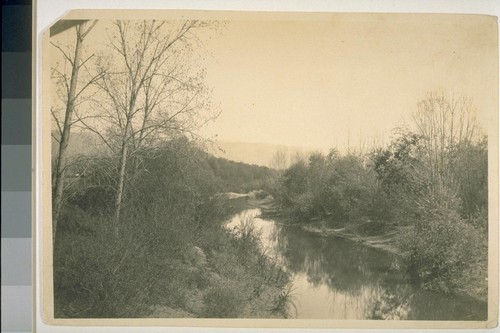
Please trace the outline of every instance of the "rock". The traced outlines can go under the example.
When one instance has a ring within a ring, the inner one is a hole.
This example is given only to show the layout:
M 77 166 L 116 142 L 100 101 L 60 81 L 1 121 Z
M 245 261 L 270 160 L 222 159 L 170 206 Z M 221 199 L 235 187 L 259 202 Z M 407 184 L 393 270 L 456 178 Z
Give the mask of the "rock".
M 200 247 L 195 246 L 190 250 L 188 258 L 193 265 L 197 267 L 202 267 L 206 265 L 207 263 L 207 258 L 205 253 L 204 252 Z

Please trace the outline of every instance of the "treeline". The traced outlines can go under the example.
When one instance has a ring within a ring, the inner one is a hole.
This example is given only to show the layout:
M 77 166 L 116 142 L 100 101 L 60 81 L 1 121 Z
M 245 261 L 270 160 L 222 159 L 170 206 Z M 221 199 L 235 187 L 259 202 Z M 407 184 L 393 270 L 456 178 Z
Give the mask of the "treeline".
M 272 177 L 277 172 L 274 170 L 263 166 L 251 165 L 244 163 L 231 161 L 224 158 L 209 156 L 206 161 L 209 168 L 220 181 L 220 183 L 224 192 L 228 192 L 247 193 L 253 190 L 257 190 L 261 188 L 266 180 Z
M 228 192 L 247 193 L 253 190 L 257 190 L 264 186 L 268 179 L 273 177 L 277 174 L 276 170 L 263 166 L 249 164 L 230 160 L 220 157 L 216 157 L 206 152 L 200 148 L 196 148 L 196 154 L 195 155 L 199 157 L 197 161 L 202 169 L 210 173 L 210 177 L 216 177 L 217 188 L 219 192 Z M 98 145 L 98 138 L 94 135 L 84 132 L 73 133 L 71 140 L 67 148 L 69 157 L 71 161 L 67 167 L 67 174 L 68 178 L 73 179 L 86 176 L 91 174 L 93 168 L 97 168 L 88 160 L 94 160 L 106 155 L 100 154 L 99 150 L 94 147 Z M 184 141 L 185 145 L 195 147 L 192 143 L 187 143 L 187 137 L 181 137 L 169 142 L 162 143 L 164 146 L 168 145 L 179 144 Z M 58 144 L 57 139 L 52 139 L 52 149 L 56 151 Z M 57 154 L 53 159 L 53 169 L 57 159 Z M 69 181 L 69 186 L 74 186 L 77 184 Z M 58 133 L 53 133 L 53 137 L 57 137 Z M 143 170 L 147 170 L 144 166 L 140 166 Z M 155 154 L 148 153 L 153 158 Z M 105 167 L 104 163 L 101 167 Z
M 463 291 L 481 298 L 486 297 L 487 275 L 488 186 L 487 139 L 481 133 L 473 117 L 474 113 L 469 100 L 450 98 L 443 94 L 431 93 L 418 104 L 417 111 L 413 114 L 414 130 L 400 130 L 389 145 L 364 154 L 340 154 L 333 149 L 328 155 L 316 153 L 297 161 L 284 171 L 270 190 L 284 212 L 290 219 L 302 221 L 323 220 L 332 227 L 348 227 L 363 235 L 378 235 L 396 231 L 395 245 L 399 248 L 409 277 L 423 288 L 445 292 L 456 292 Z
M 165 142 L 153 152 L 140 157 L 141 163 L 131 163 L 127 173 L 128 183 L 119 225 L 113 225 L 115 177 L 109 168 L 118 164 L 108 157 L 81 160 L 72 164 L 73 171 L 85 170 L 72 180 L 73 186 L 67 188 L 54 249 L 55 317 L 131 317 L 160 316 L 233 317 L 240 316 L 281 317 L 287 315 L 281 292 L 288 284 L 289 276 L 262 252 L 257 239 L 251 234 L 245 235 L 244 241 L 225 229 L 222 222 L 234 213 L 225 198 L 217 194 L 227 186 L 222 175 L 214 173 L 212 164 L 215 160 L 219 167 L 245 169 L 244 165 L 213 158 L 185 138 Z M 247 165 L 248 173 L 261 169 Z M 253 175 L 252 180 L 258 179 L 260 175 Z M 258 307 L 265 302 L 267 308 Z

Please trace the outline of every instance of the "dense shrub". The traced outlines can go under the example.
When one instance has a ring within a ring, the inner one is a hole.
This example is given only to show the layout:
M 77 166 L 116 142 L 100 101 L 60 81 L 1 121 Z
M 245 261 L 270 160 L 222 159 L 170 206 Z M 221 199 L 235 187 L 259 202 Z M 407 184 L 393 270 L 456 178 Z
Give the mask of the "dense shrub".
M 326 193 L 331 195 L 324 196 L 325 203 L 323 205 L 332 213 L 334 218 L 350 221 L 355 221 L 363 217 L 367 217 L 374 205 L 378 186 L 375 173 L 368 167 L 365 164 L 361 158 L 352 155 L 342 156 L 332 161 L 332 169 L 327 184 L 328 188 Z
M 112 176 L 116 170 L 115 164 L 116 160 L 112 158 L 97 157 L 93 159 L 88 157 L 79 159 L 77 157 L 70 165 L 67 172 L 65 188 L 65 200 L 69 206 L 77 206 L 87 213 L 95 215 L 109 213 L 112 211 L 115 200 L 116 186 L 115 180 Z
M 274 186 L 270 191 L 277 200 L 283 212 L 293 219 L 305 222 L 322 219 L 335 227 L 344 226 L 360 236 L 372 236 L 396 232 L 397 246 L 402 251 L 406 269 L 413 281 L 424 288 L 444 292 L 464 291 L 477 296 L 485 294 L 486 287 L 488 206 L 487 193 L 487 151 L 486 138 L 476 142 L 466 140 L 458 141 L 450 140 L 450 145 L 441 145 L 439 149 L 431 145 L 429 136 L 401 130 L 390 144 L 371 153 L 369 159 L 352 155 L 342 156 L 335 151 L 325 156 L 318 153 L 312 154 L 307 161 L 301 159 L 283 172 L 281 178 L 273 181 Z
M 172 297 L 157 288 L 163 279 L 174 281 L 185 278 L 175 267 L 174 263 L 182 260 L 192 235 L 189 230 L 189 221 L 166 210 L 161 210 L 146 219 L 124 213 L 119 228 L 119 236 L 115 235 L 114 228 L 109 219 L 88 217 L 93 228 L 93 234 L 77 232 L 62 232 L 57 240 L 54 253 L 56 305 L 56 317 L 138 317 L 147 313 L 148 308 L 145 304 L 160 297 Z
M 486 256 L 486 240 L 477 229 L 466 223 L 460 216 L 458 212 L 458 200 L 449 192 L 444 190 L 437 193 L 429 193 L 427 197 L 419 201 L 420 218 L 415 226 L 406 229 L 400 236 L 400 246 L 405 252 L 404 257 L 408 271 L 412 279 L 426 289 L 437 290 L 447 293 L 462 290 L 479 278 L 485 280 L 486 272 L 481 270 L 481 262 Z
M 412 279 L 424 288 L 446 292 L 452 292 L 460 290 L 468 292 L 475 288 L 472 294 L 478 295 L 477 290 L 485 288 L 487 248 L 487 153 L 485 141 L 475 143 L 463 141 L 444 147 L 437 151 L 431 150 L 438 148 L 429 145 L 430 137 L 409 133 L 401 133 L 387 149 L 379 150 L 372 155 L 372 164 L 382 184 L 385 206 L 389 206 L 386 217 L 400 226 L 399 245 L 405 253 L 406 266 Z
M 395 138 L 386 147 L 375 149 L 367 156 L 349 154 L 342 156 L 334 149 L 327 156 L 317 153 L 311 154 L 308 160 L 300 160 L 285 170 L 280 178 L 273 181 L 270 191 L 277 200 L 282 212 L 297 220 L 304 222 L 320 219 L 336 228 L 342 226 L 358 236 L 384 235 L 391 239 L 394 234 L 398 235 L 396 245 L 402 251 L 407 270 L 412 279 L 424 288 L 446 292 L 464 291 L 472 295 L 481 297 L 486 294 L 488 217 L 488 161 L 487 138 L 482 136 L 481 131 L 475 120 L 474 109 L 466 98 L 449 99 L 443 94 L 431 93 L 420 102 L 412 116 L 414 124 L 413 130 L 397 129 Z
M 246 193 L 253 190 L 257 190 L 261 188 L 263 182 L 273 176 L 276 172 L 276 171 L 263 166 L 251 165 L 240 162 L 236 162 L 221 158 L 217 158 L 211 156 L 207 158 L 206 163 L 207 167 L 204 169 L 211 171 L 214 176 L 218 178 L 223 191 L 228 192 L 233 192 Z
M 244 300 L 244 295 L 241 288 L 233 283 L 229 283 L 225 283 L 212 286 L 204 295 L 203 299 L 206 306 L 204 316 L 211 318 L 220 318 L 237 317 L 242 309 L 241 306 Z
M 222 188 L 220 181 L 205 164 L 207 155 L 185 140 L 177 140 L 168 143 L 156 151 L 134 158 L 127 173 L 128 180 L 119 222 L 115 227 L 112 211 L 114 199 L 113 192 L 108 197 L 107 184 L 95 169 L 87 173 L 87 179 L 78 181 L 96 185 L 69 192 L 73 198 L 65 202 L 54 250 L 55 317 L 146 317 L 158 306 L 184 310 L 195 316 L 227 317 L 240 314 L 241 306 L 260 297 L 253 291 L 260 288 L 275 288 L 274 293 L 278 294 L 288 281 L 288 276 L 269 260 L 263 258 L 262 251 L 253 230 L 248 229 L 244 241 L 226 231 L 221 225 L 232 211 L 224 196 L 219 195 Z M 111 209 L 100 209 L 95 200 L 103 200 Z M 280 275 L 281 279 L 266 279 L 271 275 Z
M 300 220 L 309 218 L 314 217 L 316 212 L 314 208 L 314 201 L 313 194 L 309 191 L 307 191 L 290 198 L 290 212 L 293 217 Z
M 418 212 L 415 203 L 422 195 L 425 188 L 426 179 L 422 175 L 421 147 L 419 145 L 421 138 L 418 134 L 410 133 L 400 133 L 387 148 L 375 150 L 371 155 L 371 164 L 381 184 L 377 197 L 377 204 L 381 209 L 379 213 L 383 212 L 386 220 L 393 221 L 401 225 L 411 225 L 414 221 Z
M 479 143 L 473 144 L 469 142 L 465 142 L 453 147 L 450 153 L 450 158 L 453 164 L 452 172 L 453 180 L 457 188 L 457 194 L 461 201 L 460 214 L 465 218 L 471 218 L 480 215 L 485 211 L 487 212 L 488 194 L 488 166 L 487 141 L 484 137 Z
M 327 217 L 342 222 L 354 221 L 367 216 L 373 212 L 377 203 L 377 193 L 379 186 L 375 172 L 367 166 L 361 158 L 352 155 L 342 156 L 334 153 L 326 156 L 316 153 L 309 157 L 309 164 L 302 161 L 297 162 L 285 171 L 281 181 L 277 181 L 275 189 L 271 191 L 281 205 L 289 214 L 292 218 L 302 220 L 317 217 Z

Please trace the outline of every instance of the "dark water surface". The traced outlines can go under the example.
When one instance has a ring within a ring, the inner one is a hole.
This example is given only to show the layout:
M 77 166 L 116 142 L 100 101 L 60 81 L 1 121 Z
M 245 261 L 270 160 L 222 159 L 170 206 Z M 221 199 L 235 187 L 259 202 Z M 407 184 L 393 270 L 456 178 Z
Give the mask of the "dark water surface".
M 296 318 L 333 319 L 393 319 L 416 320 L 487 320 L 487 304 L 466 296 L 448 295 L 426 291 L 412 285 L 398 269 L 398 260 L 394 255 L 345 239 L 334 237 L 323 237 L 308 233 L 297 227 L 279 224 L 272 220 L 260 219 L 260 209 L 250 209 L 234 216 L 226 226 L 230 229 L 238 228 L 241 223 L 251 223 L 260 233 L 260 239 L 269 256 L 281 261 L 283 265 L 293 276 L 293 300 L 297 309 Z

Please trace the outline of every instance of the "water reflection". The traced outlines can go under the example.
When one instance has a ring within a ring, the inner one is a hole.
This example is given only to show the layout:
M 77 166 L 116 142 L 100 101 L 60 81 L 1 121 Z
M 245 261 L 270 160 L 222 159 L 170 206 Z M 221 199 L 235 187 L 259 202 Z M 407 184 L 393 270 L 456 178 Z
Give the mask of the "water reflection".
M 302 231 L 299 227 L 288 226 L 258 217 L 261 212 L 257 209 L 252 209 L 235 216 L 226 226 L 233 229 L 244 219 L 249 220 L 260 233 L 261 242 L 268 255 L 281 261 L 286 269 L 293 274 L 293 292 L 298 318 L 331 319 L 438 320 L 485 320 L 487 316 L 486 304 L 465 296 L 447 295 L 424 291 L 411 285 L 395 267 L 396 257 L 382 251 L 370 248 L 342 238 L 322 237 Z

